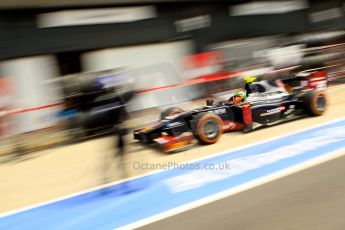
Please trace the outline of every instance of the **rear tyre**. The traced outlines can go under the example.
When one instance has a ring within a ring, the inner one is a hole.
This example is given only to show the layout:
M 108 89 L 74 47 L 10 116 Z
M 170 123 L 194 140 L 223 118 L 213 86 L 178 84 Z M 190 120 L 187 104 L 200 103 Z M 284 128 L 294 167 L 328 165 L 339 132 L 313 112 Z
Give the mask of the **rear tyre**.
M 307 113 L 312 116 L 317 116 L 321 115 L 325 112 L 327 105 L 327 98 L 326 93 L 322 91 L 318 91 L 310 90 L 305 93 L 304 104 L 305 102 L 305 108 Z
M 166 117 L 178 114 L 184 112 L 184 110 L 180 108 L 176 107 L 172 107 L 167 109 L 161 113 L 161 120 L 165 119 Z
M 200 142 L 204 144 L 212 144 L 218 141 L 223 132 L 222 123 L 222 121 L 220 117 L 214 114 L 208 113 L 201 113 L 197 115 L 196 115 L 194 119 L 192 121 L 193 133 L 196 139 Z

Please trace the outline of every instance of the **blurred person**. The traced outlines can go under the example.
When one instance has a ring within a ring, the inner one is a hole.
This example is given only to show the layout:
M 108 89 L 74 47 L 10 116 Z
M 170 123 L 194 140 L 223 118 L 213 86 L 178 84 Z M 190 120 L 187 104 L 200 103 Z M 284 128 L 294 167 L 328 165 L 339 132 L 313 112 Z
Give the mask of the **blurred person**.
M 78 140 L 108 134 L 112 135 L 114 139 L 114 143 L 111 147 L 111 155 L 105 154 L 102 167 L 102 183 L 106 183 L 110 182 L 110 177 L 108 171 L 109 168 L 115 166 L 111 171 L 121 174 L 121 178 L 126 178 L 128 175 L 127 170 L 125 167 L 126 146 L 125 137 L 127 130 L 124 124 L 128 117 L 127 106 L 134 96 L 136 91 L 132 76 L 127 71 L 111 70 L 106 70 L 97 72 L 83 73 L 76 75 L 69 75 L 64 77 L 61 82 L 66 99 L 65 104 L 65 108 L 59 115 L 64 123 L 69 125 L 71 129 L 78 131 L 73 133 L 78 135 L 74 137 Z M 75 87 L 76 85 L 83 87 Z
M 130 86 L 126 86 L 121 90 L 129 90 L 124 92 L 120 92 L 114 100 L 115 103 L 111 105 L 108 105 L 108 113 L 103 115 L 108 116 L 112 117 L 111 121 L 113 128 L 112 134 L 114 138 L 114 144 L 112 152 L 112 159 L 109 163 L 107 157 L 105 161 L 104 176 L 104 183 L 109 182 L 109 178 L 106 172 L 110 162 L 110 165 L 113 161 L 115 165 L 115 171 L 120 174 L 120 179 L 125 179 L 129 177 L 129 172 L 126 166 L 126 156 L 127 156 L 125 136 L 127 135 L 128 131 L 126 125 L 123 123 L 128 119 L 129 115 L 126 108 L 130 100 L 134 97 L 135 91 L 131 90 Z M 124 183 L 124 189 L 125 193 L 128 189 L 125 183 Z M 103 106 L 101 110 L 104 110 Z

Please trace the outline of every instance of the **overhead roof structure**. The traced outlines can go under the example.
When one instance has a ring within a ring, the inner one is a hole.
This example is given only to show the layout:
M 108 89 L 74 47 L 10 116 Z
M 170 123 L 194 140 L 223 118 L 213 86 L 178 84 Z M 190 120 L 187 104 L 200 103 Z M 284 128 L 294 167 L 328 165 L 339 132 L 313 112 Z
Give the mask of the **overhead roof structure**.
M 94 6 L 117 5 L 145 4 L 180 2 L 217 2 L 238 3 L 248 2 L 251 0 L 0 0 L 0 10 L 10 9 L 14 9 L 37 8 L 51 8 L 74 7 L 81 7 Z

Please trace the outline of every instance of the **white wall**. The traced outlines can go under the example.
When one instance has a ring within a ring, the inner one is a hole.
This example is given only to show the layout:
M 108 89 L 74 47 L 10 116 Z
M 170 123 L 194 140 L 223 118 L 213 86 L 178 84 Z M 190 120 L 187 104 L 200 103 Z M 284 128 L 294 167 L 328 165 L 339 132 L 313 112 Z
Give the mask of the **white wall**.
M 148 45 L 134 46 L 118 48 L 107 49 L 85 53 L 82 58 L 83 71 L 95 71 L 121 67 L 130 68 L 131 72 L 135 79 L 138 88 L 150 88 L 177 83 L 183 81 L 181 71 L 181 63 L 184 56 L 192 53 L 193 49 L 193 42 L 189 41 L 181 41 Z M 190 98 L 190 91 L 187 87 L 177 88 L 164 90 L 142 94 L 132 104 L 131 110 L 137 110 L 179 102 Z
M 279 68 L 289 67 L 300 64 L 304 55 L 304 51 L 301 50 L 304 48 L 304 45 L 293 45 L 295 46 L 281 47 L 267 50 L 267 57 L 271 64 L 278 69 Z
M 14 93 L 13 98 L 13 108 L 17 109 L 20 108 L 29 108 L 42 106 L 58 102 L 57 98 L 61 96 L 56 86 L 52 83 L 46 82 L 59 75 L 58 74 L 57 65 L 53 56 L 45 55 L 47 56 L 39 56 L 15 59 L 1 62 L 0 65 L 0 74 L 3 76 L 10 77 Z M 32 131 L 39 129 L 48 127 L 54 124 L 54 117 L 56 113 L 60 108 L 55 107 L 53 108 L 22 113 L 14 117 L 15 120 L 14 133 L 20 133 Z

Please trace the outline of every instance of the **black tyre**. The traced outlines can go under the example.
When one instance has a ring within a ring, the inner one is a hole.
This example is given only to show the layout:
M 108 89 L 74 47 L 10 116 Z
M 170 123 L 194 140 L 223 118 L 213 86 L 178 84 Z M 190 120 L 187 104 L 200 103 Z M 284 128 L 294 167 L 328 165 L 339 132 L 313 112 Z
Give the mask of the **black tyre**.
M 199 113 L 192 121 L 192 125 L 193 133 L 196 139 L 200 142 L 204 144 L 212 144 L 218 141 L 223 132 L 222 123 L 222 119 L 217 115 L 209 113 Z
M 169 116 L 170 116 L 184 112 L 184 110 L 180 108 L 174 107 L 170 107 L 172 108 L 169 108 L 162 112 L 161 115 L 160 119 L 162 120 Z
M 326 111 L 327 105 L 327 97 L 325 92 L 321 91 L 310 90 L 305 93 L 304 100 L 305 108 L 307 113 L 312 116 L 317 116 L 321 115 Z

